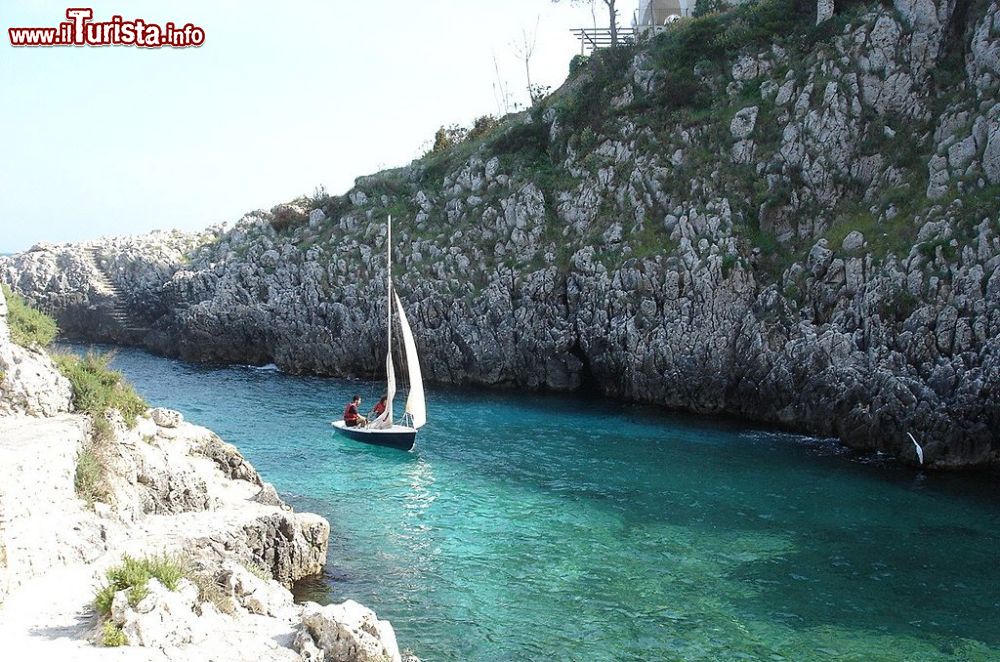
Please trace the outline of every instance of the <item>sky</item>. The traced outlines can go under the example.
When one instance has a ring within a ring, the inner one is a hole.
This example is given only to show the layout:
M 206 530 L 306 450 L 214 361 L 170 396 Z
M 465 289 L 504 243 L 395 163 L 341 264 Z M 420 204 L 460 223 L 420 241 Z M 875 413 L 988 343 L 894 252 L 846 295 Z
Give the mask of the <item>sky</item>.
M 173 228 L 196 230 L 312 192 L 322 184 L 331 195 L 347 192 L 356 177 L 406 164 L 426 151 L 437 127 L 453 123 L 470 124 L 476 116 L 498 112 L 496 67 L 517 102 L 527 101 L 524 67 L 512 46 L 526 32 L 538 31 L 531 75 L 535 81 L 556 88 L 567 77 L 569 61 L 581 48 L 569 28 L 592 26 L 590 9 L 546 0 L 116 0 L 76 0 L 68 5 L 48 0 L 0 0 L 0 90 L 0 253 L 21 251 L 40 241 L 63 242 Z M 159 23 L 194 24 L 205 29 L 205 45 L 191 49 L 102 47 L 12 48 L 6 28 L 58 25 L 68 7 L 93 7 L 95 20 L 109 20 L 114 14 Z

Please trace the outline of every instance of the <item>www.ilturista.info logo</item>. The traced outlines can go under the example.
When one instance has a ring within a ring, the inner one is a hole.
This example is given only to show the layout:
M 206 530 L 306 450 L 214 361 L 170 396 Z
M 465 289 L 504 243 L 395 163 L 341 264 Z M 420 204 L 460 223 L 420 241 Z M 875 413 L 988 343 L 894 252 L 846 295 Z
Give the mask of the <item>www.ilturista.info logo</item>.
M 84 46 L 110 46 L 115 45 L 154 48 L 170 47 L 175 48 L 200 47 L 205 41 L 205 30 L 188 22 L 181 28 L 171 21 L 162 25 L 148 22 L 142 19 L 124 20 L 122 16 L 116 15 L 106 22 L 92 22 L 93 10 L 89 8 L 70 8 L 65 11 L 68 21 L 59 23 L 58 27 L 36 27 L 8 28 L 11 45 L 17 47 Z

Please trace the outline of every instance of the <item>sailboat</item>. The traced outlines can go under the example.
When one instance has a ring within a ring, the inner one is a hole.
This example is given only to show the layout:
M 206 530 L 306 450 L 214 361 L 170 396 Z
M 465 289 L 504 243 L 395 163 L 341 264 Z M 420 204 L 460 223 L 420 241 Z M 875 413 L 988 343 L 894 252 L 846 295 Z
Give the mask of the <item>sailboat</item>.
M 414 338 L 402 304 L 392 285 L 392 241 L 390 216 L 387 220 L 387 320 L 386 391 L 386 411 L 363 427 L 348 427 L 342 419 L 331 423 L 339 433 L 350 439 L 371 444 L 409 450 L 413 449 L 417 432 L 427 422 L 425 397 L 420 366 Z M 392 356 L 393 326 L 393 307 L 397 312 L 406 360 L 409 383 L 409 387 L 404 413 L 399 422 L 394 421 L 393 402 L 396 391 L 396 379 Z

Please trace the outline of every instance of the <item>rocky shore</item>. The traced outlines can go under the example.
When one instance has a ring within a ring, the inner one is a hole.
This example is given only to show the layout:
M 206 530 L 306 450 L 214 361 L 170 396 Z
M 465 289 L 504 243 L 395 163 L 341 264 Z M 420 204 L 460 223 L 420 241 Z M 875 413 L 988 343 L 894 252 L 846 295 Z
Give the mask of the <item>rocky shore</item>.
M 184 421 L 179 413 L 151 408 L 130 427 L 116 411 L 107 414 L 101 461 L 106 470 L 102 497 L 89 503 L 80 494 L 81 464 L 95 442 L 96 418 L 74 411 L 72 388 L 43 350 L 12 343 L 5 300 L 0 292 L 0 639 L 8 659 L 129 660 L 241 660 L 380 661 L 402 659 L 390 624 L 355 602 L 338 605 L 295 604 L 289 589 L 294 581 L 320 572 L 326 560 L 331 525 L 318 515 L 293 512 L 239 452 L 210 431 Z M 95 610 L 95 600 L 109 570 L 129 559 L 164 559 L 184 573 L 172 588 L 151 577 L 140 589 L 111 590 L 108 614 Z
M 577 69 L 564 87 L 527 113 L 506 118 L 491 133 L 466 139 L 403 168 L 359 179 L 347 195 L 297 200 L 194 235 L 158 234 L 36 249 L 0 261 L 0 279 L 57 317 L 67 335 L 133 344 L 194 361 L 276 364 L 287 372 L 348 376 L 374 375 L 380 368 L 385 216 L 396 216 L 398 283 L 430 381 L 553 390 L 593 388 L 607 395 L 696 412 L 729 414 L 838 438 L 851 447 L 918 461 L 910 434 L 920 441 L 927 466 L 994 468 L 1000 463 L 1000 58 L 1000 9 L 997 2 L 896 1 L 890 5 L 845 2 L 825 24 L 815 28 L 814 6 L 787 0 L 766 0 L 749 7 L 682 23 L 652 42 L 601 53 Z M 124 305 L 131 319 L 114 319 Z

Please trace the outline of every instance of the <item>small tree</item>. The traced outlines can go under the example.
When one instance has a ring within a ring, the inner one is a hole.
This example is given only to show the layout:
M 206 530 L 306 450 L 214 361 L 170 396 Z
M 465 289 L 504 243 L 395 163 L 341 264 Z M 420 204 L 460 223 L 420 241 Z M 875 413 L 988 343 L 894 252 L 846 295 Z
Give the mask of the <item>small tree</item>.
M 617 0 L 600 0 L 607 8 L 609 16 L 609 27 L 612 47 L 618 47 L 618 14 L 616 6 Z M 567 0 L 570 4 L 575 6 L 588 5 L 593 9 L 594 5 L 599 0 Z M 562 0 L 551 0 L 557 3 Z
M 533 56 L 537 41 L 537 33 L 540 17 L 536 21 L 535 27 L 530 33 L 527 29 L 522 30 L 521 40 L 513 43 L 513 50 L 515 55 L 524 63 L 525 69 L 528 94 L 532 104 L 536 103 L 540 99 L 536 97 L 537 90 L 531 79 L 531 60 Z
M 695 7 L 693 13 L 693 17 L 700 17 L 705 15 L 722 11 L 725 9 L 725 3 L 721 0 L 696 0 Z
M 461 143 L 468 137 L 468 130 L 456 124 L 446 127 L 443 126 L 436 131 L 431 153 L 437 153 L 448 150 L 452 147 Z

